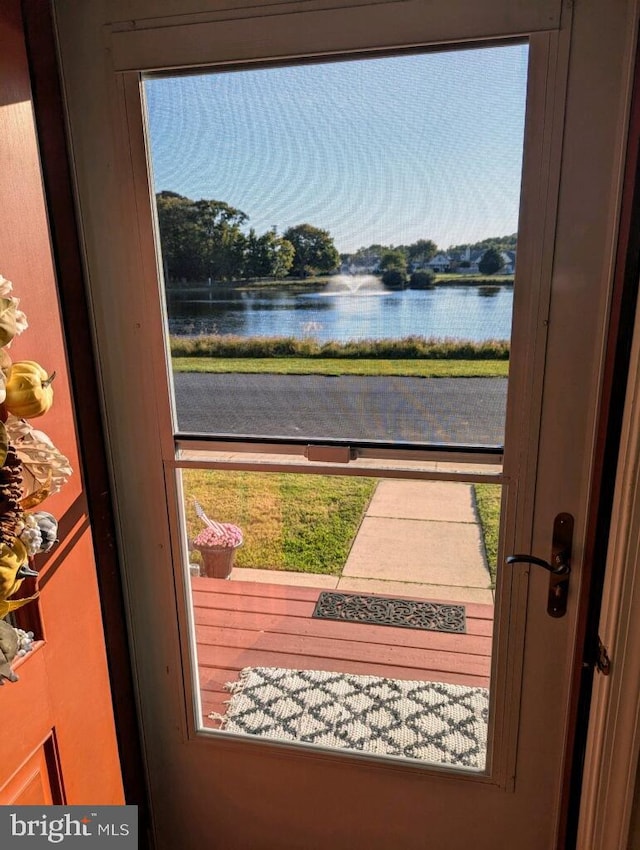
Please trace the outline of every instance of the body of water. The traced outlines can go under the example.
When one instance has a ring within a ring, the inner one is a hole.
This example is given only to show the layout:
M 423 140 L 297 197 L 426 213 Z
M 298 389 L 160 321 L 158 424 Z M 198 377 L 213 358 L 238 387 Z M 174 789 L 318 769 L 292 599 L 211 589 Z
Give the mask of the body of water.
M 426 337 L 445 337 L 479 342 L 490 339 L 510 339 L 513 287 L 508 285 L 490 287 L 445 285 L 429 290 L 388 291 L 375 277 L 342 277 L 330 279 L 327 285 L 298 292 L 289 287 L 272 287 L 243 291 L 214 285 L 208 290 L 168 292 L 167 301 L 170 333 L 178 335 L 231 334 L 242 336 L 276 336 L 311 337 L 323 342 L 331 340 L 394 339 L 416 335 Z

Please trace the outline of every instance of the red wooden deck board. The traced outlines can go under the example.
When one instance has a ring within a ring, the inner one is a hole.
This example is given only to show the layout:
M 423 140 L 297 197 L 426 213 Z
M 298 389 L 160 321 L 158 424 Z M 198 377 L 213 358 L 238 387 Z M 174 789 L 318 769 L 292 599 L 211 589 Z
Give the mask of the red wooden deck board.
M 248 630 L 204 627 L 196 627 L 197 642 L 200 648 L 199 664 L 217 665 L 217 655 L 221 647 L 246 651 L 288 654 L 368 662 L 378 665 L 446 670 L 454 672 L 468 672 L 474 675 L 486 675 L 488 671 L 487 657 L 457 652 L 447 652 L 431 649 L 418 649 L 391 643 L 387 645 L 362 641 L 358 642 L 313 636 L 287 635 L 256 632 Z
M 226 595 L 240 595 L 244 597 L 255 597 L 259 599 L 281 599 L 316 602 L 318 595 L 327 588 L 319 588 L 256 582 L 235 581 L 195 577 L 191 579 L 193 591 L 203 593 L 212 593 L 219 597 Z M 464 604 L 467 617 L 493 620 L 493 605 L 466 602 L 462 603 L 458 600 L 431 600 L 427 598 L 407 595 L 399 596 L 395 594 L 369 593 L 367 595 L 393 598 L 412 599 L 416 601 L 432 601 L 448 604 Z
M 275 613 L 289 616 L 310 617 L 316 602 L 302 600 L 283 598 L 248 596 L 239 592 L 232 595 L 220 595 L 213 593 L 204 594 L 196 591 L 193 595 L 193 603 L 196 608 L 232 610 L 256 613 Z
M 407 679 L 428 680 L 453 682 L 453 675 L 456 682 L 465 682 L 469 684 L 479 684 L 479 680 L 487 681 L 489 675 L 488 662 L 484 671 L 477 668 L 470 671 L 461 665 L 456 669 L 451 669 L 454 665 L 442 665 L 435 659 L 435 667 L 425 664 L 419 667 L 412 667 L 407 665 L 377 664 L 371 661 L 360 661 L 355 659 L 327 658 L 323 655 L 304 655 L 294 652 L 219 647 L 211 659 L 211 665 L 225 667 L 231 670 L 240 670 L 244 667 L 287 667 L 293 670 L 328 670 L 340 673 L 356 673 L 366 676 L 385 676 L 391 679 Z M 200 666 L 207 666 L 207 660 L 199 658 Z
M 435 681 L 474 686 L 488 687 L 489 676 L 474 676 L 428 669 L 394 668 L 397 675 L 393 675 L 388 666 L 374 666 L 370 664 L 363 665 L 358 669 L 353 669 L 354 665 L 334 660 L 313 658 L 314 664 L 304 669 L 325 670 L 331 672 L 347 672 L 416 681 Z M 234 664 L 229 667 L 211 667 L 201 666 L 199 670 L 200 685 L 203 699 L 211 693 L 224 693 L 228 699 L 227 684 L 238 679 L 241 667 Z M 303 665 L 287 665 L 278 660 L 284 658 L 275 654 L 268 656 L 260 655 L 251 663 L 243 666 L 288 667 L 299 670 Z
M 219 594 L 234 594 L 239 592 L 247 596 L 280 596 L 288 598 L 303 600 L 315 599 L 323 588 L 310 587 L 295 585 L 242 581 L 234 581 L 227 579 L 215 579 L 200 577 L 192 577 L 191 582 L 194 590 Z
M 329 638 L 359 642 L 382 644 L 396 643 L 400 639 L 402 646 L 483 655 L 489 655 L 491 650 L 491 637 L 476 631 L 476 621 L 468 621 L 466 634 L 440 632 L 418 629 L 403 629 L 402 634 L 398 636 L 398 627 L 383 626 L 312 618 L 311 616 L 299 617 L 231 610 L 196 608 L 195 621 L 197 627 L 201 626 L 246 629 L 260 632 Z M 481 621 L 483 627 L 488 626 L 487 621 Z

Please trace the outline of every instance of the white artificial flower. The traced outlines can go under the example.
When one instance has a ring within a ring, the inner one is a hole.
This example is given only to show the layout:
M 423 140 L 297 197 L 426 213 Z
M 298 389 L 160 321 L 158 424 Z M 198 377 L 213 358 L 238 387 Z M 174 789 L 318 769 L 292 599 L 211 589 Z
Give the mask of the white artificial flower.
M 16 329 L 16 335 L 18 335 L 25 331 L 28 327 L 28 321 L 26 315 L 23 311 L 16 309 L 15 317 Z M 15 298 L 14 300 L 17 308 L 19 304 L 19 299 Z
M 23 476 L 28 489 L 32 492 L 46 485 L 48 495 L 52 495 L 60 490 L 72 473 L 68 460 L 53 444 L 47 435 L 40 431 L 34 430 L 28 421 L 10 415 L 5 424 L 8 437 L 23 465 Z
M 9 309 L 14 327 L 15 336 L 21 334 L 28 326 L 27 318 L 24 312 L 17 309 L 20 302 L 18 298 L 10 295 L 13 289 L 13 283 L 0 274 L 0 298 L 6 299 L 6 305 Z M 10 344 L 10 339 L 4 344 Z

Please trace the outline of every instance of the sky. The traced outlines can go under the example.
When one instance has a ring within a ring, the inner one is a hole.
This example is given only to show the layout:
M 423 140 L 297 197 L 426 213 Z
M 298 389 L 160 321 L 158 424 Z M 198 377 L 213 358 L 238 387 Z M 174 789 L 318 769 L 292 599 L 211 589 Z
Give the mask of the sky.
M 526 44 L 325 63 L 145 79 L 145 87 L 154 191 L 171 190 L 194 199 L 217 199 L 243 211 L 259 235 L 275 225 L 281 234 L 289 227 L 305 222 L 329 230 L 340 253 L 372 244 L 399 245 L 432 238 L 441 248 L 517 231 L 528 53 Z

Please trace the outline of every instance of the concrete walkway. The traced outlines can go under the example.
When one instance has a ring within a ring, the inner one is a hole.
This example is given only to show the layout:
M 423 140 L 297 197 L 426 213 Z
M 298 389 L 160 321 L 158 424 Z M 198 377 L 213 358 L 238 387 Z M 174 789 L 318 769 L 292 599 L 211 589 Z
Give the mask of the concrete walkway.
M 361 592 L 369 592 L 459 602 L 493 603 L 489 572 L 486 565 L 481 533 L 474 506 L 471 485 L 455 482 L 384 480 L 379 482 L 354 542 L 341 576 L 322 576 L 303 573 L 234 568 L 231 580 L 271 582 Z

